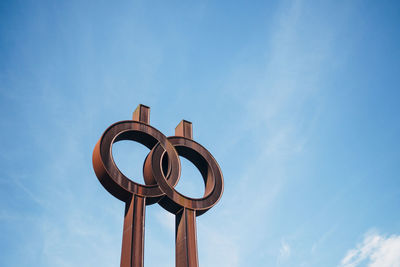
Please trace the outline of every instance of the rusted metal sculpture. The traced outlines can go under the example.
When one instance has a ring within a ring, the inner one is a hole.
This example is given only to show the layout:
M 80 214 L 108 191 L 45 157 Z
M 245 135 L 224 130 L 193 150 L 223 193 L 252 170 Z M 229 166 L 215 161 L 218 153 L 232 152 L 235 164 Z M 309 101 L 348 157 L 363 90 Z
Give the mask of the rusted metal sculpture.
M 125 211 L 121 258 L 121 267 L 143 267 L 144 257 L 144 242 L 145 206 L 158 203 L 165 209 L 176 215 L 176 267 L 198 267 L 198 260 L 196 230 L 196 217 L 204 213 L 217 203 L 223 193 L 223 176 L 218 164 L 211 154 L 203 147 L 192 139 L 192 123 L 182 120 L 175 130 L 175 136 L 167 137 L 150 125 L 150 108 L 140 104 L 133 114 L 133 120 L 121 121 L 113 124 L 106 130 L 97 143 L 93 152 L 93 165 L 96 175 L 103 186 L 115 197 L 125 202 Z M 150 151 L 144 162 L 143 173 L 145 185 L 134 182 L 126 177 L 117 167 L 112 156 L 112 144 L 122 140 L 130 140 L 138 142 L 146 146 Z M 205 185 L 205 192 L 203 198 L 190 198 L 181 194 L 174 188 L 179 180 L 181 167 L 179 156 L 185 157 L 195 165 L 202 175 Z

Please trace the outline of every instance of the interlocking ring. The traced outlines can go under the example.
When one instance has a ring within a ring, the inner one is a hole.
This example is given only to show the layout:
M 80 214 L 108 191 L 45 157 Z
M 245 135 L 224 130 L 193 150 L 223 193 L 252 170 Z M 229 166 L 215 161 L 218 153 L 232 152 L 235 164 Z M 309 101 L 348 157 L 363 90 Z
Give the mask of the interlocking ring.
M 176 151 L 172 145 L 163 134 L 153 127 L 144 123 L 135 121 L 121 121 L 110 126 L 104 133 L 96 145 L 93 154 L 93 164 L 96 175 L 103 186 L 115 197 L 123 201 L 128 201 L 133 194 L 148 198 L 146 204 L 151 204 L 155 202 L 164 195 L 157 184 L 150 184 L 144 185 L 134 182 L 128 178 L 119 170 L 114 161 L 112 155 L 112 147 L 113 143 L 123 140 L 132 140 L 140 143 L 151 149 L 157 144 L 164 148 L 168 156 L 168 161 L 164 161 L 164 169 L 166 169 L 168 179 L 171 185 L 176 185 L 179 177 L 180 169 L 180 161 Z
M 104 133 L 96 145 L 93 154 L 93 164 L 96 175 L 104 187 L 113 195 L 117 198 L 125 202 L 129 200 L 133 194 L 147 198 L 146 204 L 148 205 L 157 202 L 164 208 L 170 212 L 175 214 L 183 208 L 188 208 L 196 211 L 197 216 L 201 215 L 217 203 L 223 193 L 223 180 L 222 173 L 216 161 L 208 150 L 196 142 L 191 139 L 179 136 L 166 137 L 159 131 L 150 125 L 136 121 L 121 121 L 110 126 Z M 128 178 L 119 170 L 114 161 L 112 155 L 112 144 L 122 140 L 130 140 L 138 142 L 144 145 L 151 150 L 145 160 L 143 170 L 145 185 L 134 182 Z M 202 175 L 205 185 L 205 195 L 201 198 L 193 198 L 187 197 L 178 192 L 175 187 L 180 177 L 181 164 L 178 155 L 183 156 L 194 164 Z
M 164 208 L 175 215 L 176 231 L 175 236 L 176 254 L 176 267 L 198 267 L 196 232 L 196 217 L 202 214 L 216 204 L 222 195 L 223 189 L 223 177 L 218 164 L 209 151 L 199 144 L 191 139 L 192 135 L 192 127 L 190 122 L 182 121 L 175 130 L 177 136 L 167 137 L 149 124 L 149 107 L 140 104 L 133 114 L 133 120 L 118 122 L 112 125 L 106 130 L 97 143 L 93 152 L 93 165 L 96 175 L 103 186 L 113 195 L 126 203 L 125 208 L 124 225 L 121 254 L 121 267 L 143 267 L 144 255 L 144 240 L 145 206 L 158 202 Z M 135 182 L 126 177 L 117 167 L 112 156 L 112 147 L 114 143 L 123 140 L 130 140 L 139 142 L 151 150 L 144 160 L 143 171 L 144 185 Z M 181 173 L 181 166 L 179 156 L 185 157 L 195 165 L 202 175 L 205 185 L 205 192 L 203 198 L 192 198 L 184 196 L 175 189 Z
M 203 198 L 192 198 L 184 196 L 175 189 L 173 184 L 165 177 L 161 162 L 167 151 L 159 143 L 153 148 L 146 159 L 144 167 L 145 181 L 148 185 L 156 183 L 167 196 L 158 201 L 161 206 L 170 212 L 176 214 L 183 208 L 195 210 L 197 216 L 201 215 L 213 206 L 221 197 L 223 190 L 223 180 L 221 171 L 216 161 L 208 150 L 193 140 L 183 137 L 172 136 L 174 137 L 168 137 L 168 141 L 172 144 L 180 156 L 183 156 L 195 165 L 202 175 L 205 185 L 205 192 Z

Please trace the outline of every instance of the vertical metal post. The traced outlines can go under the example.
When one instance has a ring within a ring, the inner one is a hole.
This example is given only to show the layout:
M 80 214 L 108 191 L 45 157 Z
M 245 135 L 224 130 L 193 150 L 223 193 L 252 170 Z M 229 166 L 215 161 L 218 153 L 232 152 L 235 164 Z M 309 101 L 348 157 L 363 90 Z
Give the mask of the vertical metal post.
M 132 120 L 142 122 L 148 124 L 150 124 L 150 109 L 149 107 L 142 104 L 139 104 L 133 113 Z
M 198 265 L 197 243 L 196 230 L 196 215 L 194 210 L 183 208 L 176 216 L 176 267 L 197 267 Z
M 144 238 L 145 215 L 146 201 L 145 197 L 140 196 L 133 194 L 130 200 L 126 202 L 123 232 L 121 256 L 121 267 L 143 267 L 144 263 Z M 149 124 L 150 120 L 150 108 L 140 104 L 133 113 L 133 120 Z
M 143 267 L 144 257 L 144 235 L 145 213 L 145 198 L 135 195 L 133 195 L 130 202 L 126 202 L 124 222 L 122 243 L 121 262 L 121 267 Z
M 176 234 L 175 238 L 176 246 L 176 267 L 198 267 L 197 237 L 196 234 L 196 213 L 193 209 L 184 208 L 176 214 Z M 189 139 L 193 139 L 193 134 L 192 123 L 182 120 L 176 128 L 175 131 L 175 136 L 182 136 Z

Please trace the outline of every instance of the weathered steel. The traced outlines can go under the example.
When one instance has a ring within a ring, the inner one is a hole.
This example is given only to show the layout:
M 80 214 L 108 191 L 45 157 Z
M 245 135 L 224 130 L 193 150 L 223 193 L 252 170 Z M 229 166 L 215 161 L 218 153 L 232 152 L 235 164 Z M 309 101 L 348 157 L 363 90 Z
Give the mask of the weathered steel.
M 193 127 L 191 122 L 184 120 L 182 120 L 177 126 L 175 129 L 175 136 L 177 136 L 184 137 L 189 139 L 193 139 Z
M 203 147 L 193 140 L 192 124 L 184 120 L 176 127 L 174 136 L 168 138 L 156 129 L 150 126 L 150 108 L 140 104 L 133 114 L 133 120 L 117 122 L 108 128 L 97 143 L 93 152 L 93 166 L 98 179 L 107 190 L 113 195 L 126 203 L 121 258 L 121 267 L 143 267 L 145 214 L 145 206 L 158 202 L 163 208 L 176 215 L 176 267 L 198 267 L 198 261 L 196 227 L 196 217 L 204 213 L 218 202 L 223 193 L 223 176 L 218 164 L 211 154 Z M 151 150 L 145 160 L 143 168 L 144 185 L 131 181 L 116 166 L 112 156 L 112 144 L 122 140 L 131 140 L 141 143 Z M 205 192 L 203 198 L 191 198 L 183 195 L 174 189 L 179 179 L 181 167 L 178 155 L 186 158 L 196 166 L 202 175 L 205 185 Z
M 178 154 L 186 158 L 196 166 L 202 175 L 205 185 L 205 192 L 203 198 L 190 198 L 183 195 L 174 189 L 166 179 L 159 163 L 162 159 L 164 149 L 158 144 L 154 147 L 146 159 L 144 167 L 145 183 L 152 183 L 155 181 L 166 195 L 158 203 L 167 210 L 176 215 L 176 267 L 198 267 L 198 260 L 196 230 L 196 222 L 195 217 L 201 215 L 217 203 L 221 196 L 223 191 L 223 182 L 222 173 L 217 163 L 210 153 L 203 147 L 192 139 L 192 123 L 183 120 L 176 128 L 175 136 L 168 137 L 168 141 L 174 146 Z M 154 176 L 148 177 L 149 172 Z
M 133 195 L 130 201 L 126 202 L 123 232 L 121 255 L 121 267 L 129 267 L 133 266 L 142 267 L 144 260 L 144 235 L 145 213 L 145 198 L 137 195 Z
M 198 266 L 197 236 L 196 233 L 196 216 L 195 211 L 191 209 L 184 208 L 176 214 L 176 232 L 175 236 L 176 248 L 175 255 L 176 253 L 176 267 L 183 267 L 192 266 L 190 267 Z
M 132 120 L 142 122 L 148 124 L 150 124 L 150 108 L 147 106 L 140 104 L 138 106 L 133 113 Z
M 136 183 L 127 178 L 117 167 L 112 157 L 112 144 L 122 140 L 129 140 L 136 141 L 144 145 L 150 149 L 157 143 L 164 143 L 170 160 L 164 166 L 167 172 L 172 179 L 172 184 L 176 184 L 179 177 L 180 167 L 179 159 L 174 149 L 169 143 L 164 135 L 160 132 L 147 124 L 149 121 L 149 108 L 140 104 L 133 114 L 133 120 L 118 122 L 109 127 L 102 136 L 96 145 L 93 154 L 93 166 L 96 174 L 99 180 L 106 189 L 113 195 L 126 203 L 124 222 L 121 256 L 121 266 L 126 267 L 143 267 L 145 210 L 145 205 L 155 204 L 163 194 L 157 185 L 144 185 Z

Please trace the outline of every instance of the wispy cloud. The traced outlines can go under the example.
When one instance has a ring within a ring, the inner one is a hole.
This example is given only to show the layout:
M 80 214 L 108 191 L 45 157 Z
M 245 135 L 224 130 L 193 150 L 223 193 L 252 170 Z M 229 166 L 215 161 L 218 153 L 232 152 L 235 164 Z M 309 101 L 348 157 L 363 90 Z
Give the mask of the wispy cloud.
M 282 261 L 284 261 L 290 257 L 291 253 L 291 248 L 287 241 L 283 239 L 281 241 L 281 246 L 279 252 L 279 254 L 277 258 L 277 264 L 275 265 L 279 266 Z
M 330 212 L 347 189 L 339 192 L 335 197 L 325 196 L 319 209 L 304 205 L 305 215 L 297 199 L 315 196 L 309 189 L 303 191 L 312 172 L 299 173 L 295 165 L 313 158 L 309 145 L 321 114 L 325 78 L 331 64 L 345 59 L 337 51 L 336 43 L 341 43 L 336 34 L 343 26 L 343 9 L 334 1 L 335 10 L 302 0 L 287 0 L 275 5 L 267 3 L 261 16 L 253 21 L 258 10 L 233 10 L 229 17 L 217 15 L 218 21 L 212 19 L 216 6 L 204 6 L 199 11 L 207 23 L 188 24 L 179 13 L 161 12 L 161 21 L 148 20 L 157 10 L 147 6 L 139 16 L 132 16 L 134 9 L 126 8 L 126 21 L 119 11 L 112 28 L 93 19 L 78 21 L 79 26 L 93 30 L 84 35 L 92 41 L 81 45 L 68 35 L 57 36 L 59 28 L 75 29 L 74 24 L 49 29 L 48 39 L 38 34 L 38 47 L 54 39 L 69 40 L 60 51 L 74 51 L 58 56 L 56 52 L 45 57 L 39 54 L 34 69 L 27 63 L 23 52 L 21 62 L 15 60 L 15 73 L 22 73 L 21 82 L 1 92 L 5 101 L 19 103 L 13 109 L 3 108 L 11 126 L 19 126 L 20 137 L 6 153 L 1 153 L 5 174 L 0 179 L 5 198 L 0 210 L 0 221 L 11 228 L 0 243 L 25 257 L 15 257 L 4 254 L 5 262 L 23 266 L 14 260 L 26 258 L 28 265 L 43 266 L 113 266 L 119 263 L 123 212 L 123 204 L 107 193 L 95 177 L 91 165 L 91 151 L 100 134 L 110 123 L 130 117 L 124 112 L 139 101 L 155 107 L 154 122 L 165 126 L 167 121 L 175 121 L 169 115 L 178 112 L 186 101 L 194 115 L 196 102 L 204 103 L 199 116 L 205 118 L 200 128 L 204 129 L 199 141 L 215 155 L 224 173 L 225 191 L 220 203 L 205 215 L 197 219 L 200 261 L 201 266 L 295 266 L 305 259 L 317 257 L 341 224 L 326 227 L 317 220 Z M 174 52 L 157 37 L 166 29 L 166 39 L 173 39 L 168 31 L 187 37 L 176 25 L 187 24 L 200 46 L 206 44 L 199 39 L 233 51 L 224 69 L 211 54 L 207 59 L 211 61 L 205 73 L 218 72 L 218 79 L 202 84 L 185 77 L 189 71 L 202 78 L 201 69 L 184 65 L 190 61 L 195 65 L 204 60 L 204 53 L 192 53 L 201 57 L 190 57 L 181 43 L 190 42 L 176 37 L 179 58 L 187 72 L 168 64 L 168 59 L 176 59 Z M 174 216 L 163 211 L 158 205 L 146 208 L 146 266 L 174 266 Z M 341 267 L 355 267 L 366 260 L 372 267 L 398 265 L 399 236 L 371 235 L 343 258 Z M 209 34 L 211 25 L 220 31 L 232 31 L 241 39 L 239 47 L 228 38 L 222 43 Z M 310 245 L 304 232 L 326 232 L 312 236 L 316 241 Z M 22 124 L 17 117 L 10 116 L 16 110 L 21 110 Z M 24 69 L 35 74 L 29 79 L 22 75 Z M 242 35 L 243 29 L 253 31 L 255 36 Z M 229 23 L 230 19 L 243 25 L 241 29 Z M 47 63 L 52 57 L 63 66 Z M 171 129 L 153 124 L 165 133 Z M 75 37 L 78 41 L 86 31 L 80 31 Z M 197 85 L 188 89 L 175 89 L 192 84 Z M 219 115 L 215 116 L 214 106 L 219 106 Z M 98 8 L 95 14 L 111 10 Z M 112 45 L 103 39 L 111 35 Z M 26 165 L 21 169 L 19 162 L 25 159 Z M 295 186 L 295 181 L 302 181 L 301 188 Z M 30 231 L 21 231 L 26 225 L 30 225 Z M 8 241 L 23 240 L 10 246 Z M 31 83 L 41 90 L 33 91 Z M 209 125 L 208 121 L 217 121 L 216 125 Z M 220 5 L 225 15 L 226 6 Z M 33 12 L 35 21 L 40 17 Z M 197 90 L 202 87 L 214 90 Z M 180 17 L 173 25 L 174 17 Z M 55 47 L 60 44 L 49 42 Z M 175 82 L 182 78 L 182 84 Z M 21 233 L 18 239 L 14 233 Z
M 318 104 L 313 101 L 320 93 L 318 89 L 323 76 L 324 65 L 331 57 L 330 41 L 332 37 L 327 29 L 310 44 L 301 34 L 302 25 L 308 18 L 304 15 L 305 7 L 303 1 L 292 1 L 283 3 L 272 23 L 275 27 L 267 41 L 264 60 L 263 68 L 255 70 L 245 63 L 236 66 L 226 86 L 245 106 L 244 124 L 236 136 L 245 136 L 257 145 L 257 149 L 251 150 L 250 158 L 237 173 L 240 178 L 234 186 L 237 192 L 245 192 L 257 197 L 257 201 L 250 203 L 243 201 L 243 196 L 239 194 L 230 194 L 233 189 L 227 188 L 224 197 L 224 201 L 234 203 L 235 208 L 227 212 L 229 217 L 236 219 L 225 226 L 232 231 L 223 231 L 218 237 L 225 238 L 239 247 L 244 243 L 249 243 L 235 254 L 241 266 L 248 264 L 248 254 L 259 258 L 269 264 L 280 264 L 291 256 L 292 250 L 288 242 L 282 239 L 280 248 L 279 239 L 275 242 L 276 246 L 267 248 L 263 255 L 254 256 L 254 252 L 271 234 L 270 229 L 272 209 L 289 179 L 287 174 L 289 162 L 297 155 L 301 153 L 306 145 L 318 114 Z M 249 70 L 258 73 L 257 79 L 249 79 L 254 76 Z M 233 239 L 226 236 L 224 232 L 236 235 Z M 222 254 L 227 257 L 233 253 L 228 250 Z M 271 260 L 264 255 L 274 255 Z M 231 146 L 238 146 L 236 142 L 231 142 Z M 241 229 L 240 225 L 247 225 L 246 229 Z M 263 221 L 263 227 L 258 226 Z M 242 53 L 246 54 L 247 50 Z
M 349 250 L 345 256 L 340 263 L 339 267 L 354 267 L 359 266 L 363 263 L 368 264 L 365 266 L 372 267 L 393 267 L 400 266 L 400 235 L 393 235 L 389 236 L 381 235 L 375 232 L 370 232 L 365 235 L 364 239 L 361 243 L 357 244 L 356 248 Z
M 164 212 L 160 212 L 156 214 L 156 217 L 159 224 L 163 226 L 166 230 L 172 234 L 176 233 L 175 232 L 175 216 L 170 213 Z

